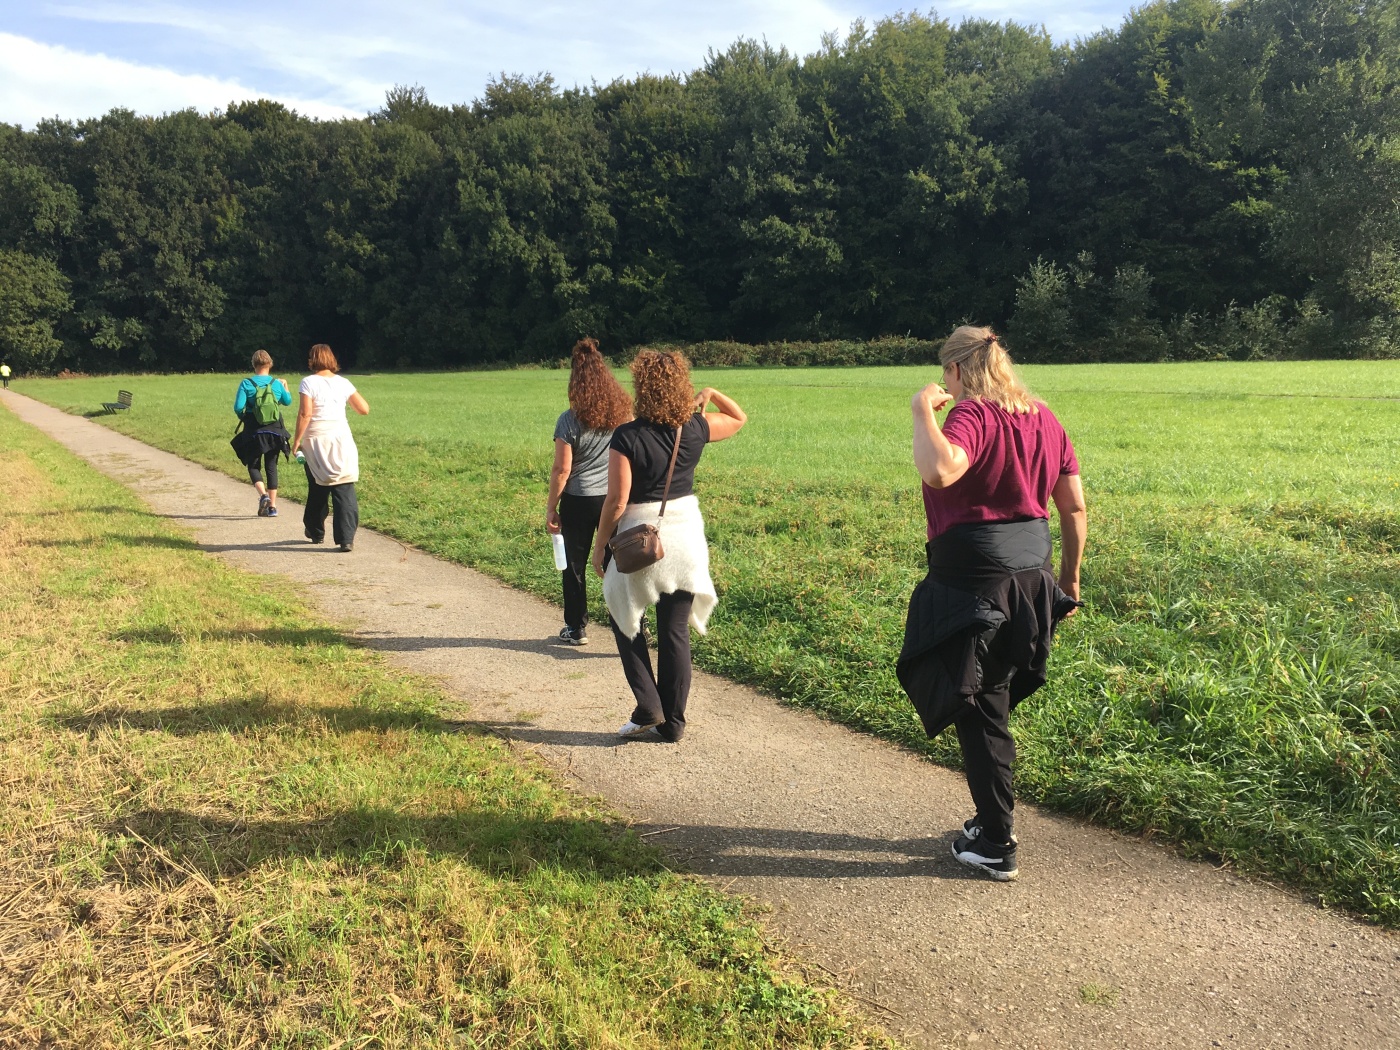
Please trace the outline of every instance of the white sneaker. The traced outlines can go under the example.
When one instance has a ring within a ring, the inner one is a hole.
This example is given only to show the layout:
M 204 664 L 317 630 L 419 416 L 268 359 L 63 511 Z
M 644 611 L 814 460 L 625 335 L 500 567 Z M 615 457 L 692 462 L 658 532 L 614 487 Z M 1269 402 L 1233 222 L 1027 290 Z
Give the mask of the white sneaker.
M 629 720 L 620 727 L 617 735 L 623 738 L 627 738 L 635 736 L 648 730 L 654 727 L 650 725 L 639 724 Z

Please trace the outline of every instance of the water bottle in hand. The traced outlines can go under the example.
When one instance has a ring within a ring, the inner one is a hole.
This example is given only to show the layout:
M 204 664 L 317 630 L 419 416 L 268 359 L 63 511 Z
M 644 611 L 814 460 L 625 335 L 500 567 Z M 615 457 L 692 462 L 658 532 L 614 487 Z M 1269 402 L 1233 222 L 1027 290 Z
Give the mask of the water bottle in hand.
M 567 568 L 567 558 L 564 540 L 561 533 L 554 533 L 552 536 L 554 565 L 557 570 L 562 571 Z
M 304 465 L 306 461 L 306 457 L 304 451 L 298 447 L 294 457 L 295 461 L 299 464 Z

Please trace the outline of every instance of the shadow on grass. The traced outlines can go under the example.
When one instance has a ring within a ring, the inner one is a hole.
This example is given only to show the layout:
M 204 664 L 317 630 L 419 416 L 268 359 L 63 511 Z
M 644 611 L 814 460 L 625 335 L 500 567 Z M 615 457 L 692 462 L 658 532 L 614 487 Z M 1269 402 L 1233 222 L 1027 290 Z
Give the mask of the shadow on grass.
M 362 864 L 396 868 L 411 851 L 460 859 L 494 875 L 521 876 L 541 866 L 610 878 L 655 874 L 666 867 L 652 847 L 675 856 L 683 865 L 700 874 L 719 877 L 977 879 L 953 859 L 948 849 L 949 837 L 899 839 L 765 827 L 753 828 L 707 825 L 626 827 L 599 819 L 528 817 L 508 810 L 482 808 L 422 816 L 387 808 L 361 807 L 314 819 L 250 820 L 209 816 L 181 810 L 142 809 L 113 822 L 109 830 L 115 836 L 139 836 L 141 841 L 132 842 L 117 860 L 124 873 L 155 882 L 187 879 L 194 870 L 208 878 L 227 878 L 284 858 L 340 858 Z
M 315 819 L 251 820 L 217 817 L 180 810 L 143 809 L 117 819 L 107 829 L 116 837 L 137 835 L 156 850 L 134 840 L 115 858 L 120 870 L 137 880 L 157 883 L 186 880 L 194 871 L 208 878 L 226 878 L 287 858 L 337 858 L 369 866 L 398 868 L 411 851 L 422 851 L 434 857 L 456 857 L 494 875 L 525 875 L 541 865 L 610 879 L 655 874 L 665 869 L 659 855 L 621 825 L 595 819 L 532 817 L 494 808 L 463 810 L 428 816 L 405 814 L 389 808 L 359 807 Z
M 196 551 L 200 549 L 195 543 L 189 540 L 168 536 L 110 533 L 105 533 L 94 539 L 83 538 L 73 539 L 34 539 L 25 541 L 27 545 L 54 548 L 74 547 L 81 548 L 91 548 L 112 543 L 135 548 L 164 548 L 188 551 Z
M 467 732 L 483 735 L 492 731 L 488 724 L 448 722 L 429 710 L 419 709 L 398 710 L 348 706 L 273 703 L 256 697 L 215 703 L 147 709 L 112 706 L 89 712 L 51 716 L 45 722 L 73 732 L 90 734 L 120 728 L 164 733 L 181 738 L 221 732 L 238 733 L 267 728 L 304 727 L 317 720 L 336 732 L 411 730 L 427 732 Z
M 91 734 L 110 729 L 126 729 L 188 737 L 220 732 L 239 733 L 267 728 L 304 727 L 316 721 L 337 732 L 413 730 L 429 733 L 452 733 L 480 736 L 489 734 L 524 742 L 571 746 L 619 746 L 631 742 L 618 737 L 615 732 L 574 731 L 542 729 L 529 722 L 482 719 L 449 719 L 425 709 L 381 709 L 344 705 L 318 705 L 278 703 L 257 696 L 222 702 L 154 708 L 112 706 L 84 712 L 47 716 L 46 724 L 77 733 Z
M 134 507 L 129 507 L 110 505 L 100 505 L 96 506 L 79 506 L 69 509 L 24 511 L 22 516 L 36 518 L 59 517 L 70 518 L 75 514 L 126 514 L 150 518 L 155 517 L 150 512 Z
M 324 647 L 354 645 L 354 640 L 335 630 L 323 627 L 293 628 L 273 628 L 238 630 L 201 630 L 183 634 L 164 627 L 128 629 L 116 632 L 110 636 L 114 641 L 163 645 L 180 646 L 195 642 L 251 642 L 270 647 L 279 646 L 297 647 L 316 646 Z

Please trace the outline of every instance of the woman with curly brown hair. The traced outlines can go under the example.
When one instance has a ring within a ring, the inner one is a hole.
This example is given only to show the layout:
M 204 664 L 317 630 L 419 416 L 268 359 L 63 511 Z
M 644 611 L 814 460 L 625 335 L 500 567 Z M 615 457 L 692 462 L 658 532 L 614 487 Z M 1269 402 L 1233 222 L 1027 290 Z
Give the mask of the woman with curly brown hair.
M 694 472 L 706 444 L 734 436 L 748 419 L 735 401 L 709 387 L 696 395 L 690 381 L 688 360 L 678 352 L 642 350 L 632 363 L 636 419 L 615 429 L 610 445 L 607 496 L 602 509 L 592 561 L 603 581 L 604 594 L 625 675 L 636 700 L 635 709 L 618 734 L 625 738 L 653 732 L 663 741 L 679 742 L 686 728 L 685 712 L 692 675 L 689 627 L 702 632 L 717 599 L 709 572 L 704 526 L 694 488 Z M 614 534 L 641 524 L 653 524 L 658 528 L 665 555 L 658 561 L 633 573 L 622 573 L 610 562 L 607 544 Z M 658 663 L 654 674 L 642 623 L 647 605 L 657 606 Z
M 559 416 L 554 432 L 555 452 L 546 507 L 546 529 L 551 535 L 562 535 L 567 563 L 562 572 L 565 625 L 558 634 L 561 641 L 576 645 L 587 644 L 587 573 L 589 556 L 607 490 L 608 450 L 614 428 L 632 419 L 631 399 L 609 369 L 593 339 L 585 337 L 573 346 L 568 395 L 570 408 Z

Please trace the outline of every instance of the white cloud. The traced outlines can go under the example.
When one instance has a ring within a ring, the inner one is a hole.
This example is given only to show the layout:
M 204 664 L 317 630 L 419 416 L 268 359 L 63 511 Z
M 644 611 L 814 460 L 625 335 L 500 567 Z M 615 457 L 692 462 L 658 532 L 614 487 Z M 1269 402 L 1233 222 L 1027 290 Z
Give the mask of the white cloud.
M 308 116 L 326 119 L 364 115 L 331 103 L 310 99 L 287 98 L 251 89 L 235 81 L 134 63 L 100 54 L 85 53 L 0 32 L 0 121 L 31 127 L 39 120 L 56 115 L 75 120 L 98 116 L 117 106 L 153 115 L 192 107 L 205 112 L 226 107 L 230 102 L 270 97 Z
M 5 11 L 1 0 L 0 67 L 0 120 L 28 124 L 55 113 L 72 120 L 122 106 L 148 113 L 193 106 L 204 111 L 255 96 L 275 98 L 312 116 L 333 117 L 377 109 L 393 84 L 419 84 L 436 103 L 468 102 L 481 95 L 489 78 L 501 74 L 551 73 L 562 88 L 644 73 L 686 73 L 701 66 L 709 49 L 723 50 L 740 37 L 762 39 L 802 56 L 816 50 L 825 31 L 842 37 L 856 17 L 871 24 L 884 14 L 921 7 L 898 0 L 712 0 L 702 5 L 657 4 L 654 0 L 536 0 L 532 3 L 464 0 L 242 0 L 33 0 Z M 942 0 L 936 10 L 955 21 L 969 16 L 1043 23 L 1061 41 L 1118 23 L 1129 0 L 1073 0 L 1054 9 L 1034 0 Z

